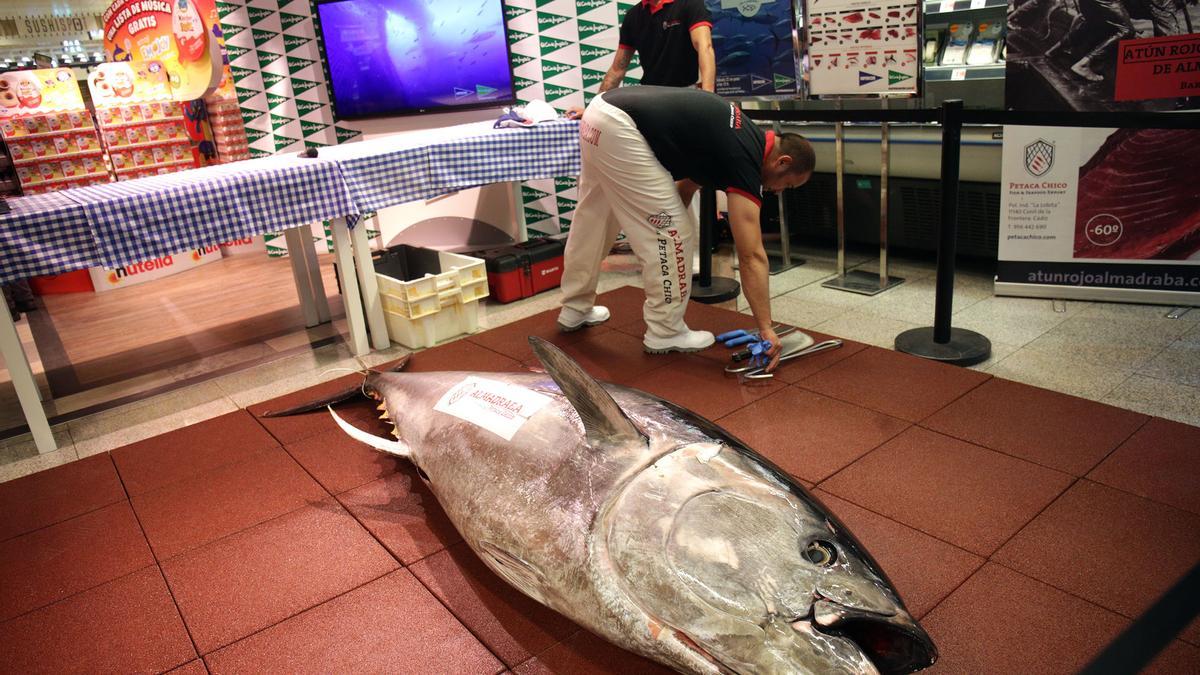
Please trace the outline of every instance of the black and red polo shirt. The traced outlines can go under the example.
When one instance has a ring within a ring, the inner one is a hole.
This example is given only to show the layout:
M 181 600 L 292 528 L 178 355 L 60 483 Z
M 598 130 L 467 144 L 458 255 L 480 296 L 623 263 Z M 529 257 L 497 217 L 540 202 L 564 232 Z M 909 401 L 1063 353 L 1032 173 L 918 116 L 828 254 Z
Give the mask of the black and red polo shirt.
M 699 80 L 698 56 L 691 42 L 690 31 L 701 26 L 712 26 L 711 16 L 703 0 L 644 0 L 629 9 L 625 15 L 619 32 L 620 48 L 636 49 L 643 72 L 642 85 L 691 86 Z
M 775 141 L 773 132 L 761 129 L 736 106 L 716 95 L 699 89 L 655 86 L 634 86 L 613 89 L 601 94 L 603 101 L 620 109 L 629 115 L 659 161 L 675 180 L 687 178 L 703 186 L 743 195 L 761 206 L 763 164 Z

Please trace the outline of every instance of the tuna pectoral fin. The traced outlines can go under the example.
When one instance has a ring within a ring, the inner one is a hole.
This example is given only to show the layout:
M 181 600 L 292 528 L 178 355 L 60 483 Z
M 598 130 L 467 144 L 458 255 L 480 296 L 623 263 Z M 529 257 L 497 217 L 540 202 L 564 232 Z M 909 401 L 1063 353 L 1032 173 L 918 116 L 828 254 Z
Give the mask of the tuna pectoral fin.
M 340 428 L 353 438 L 383 452 L 411 459 L 411 452 L 407 445 L 399 441 L 377 437 L 351 425 L 341 418 L 329 406 L 329 411 Z
M 322 398 L 310 401 L 283 410 L 266 412 L 260 417 L 281 417 L 310 412 L 351 399 L 360 394 L 363 390 L 362 384 L 356 384 L 342 389 Z M 371 372 L 398 372 L 406 367 L 411 355 L 405 355 L 396 365 L 386 371 L 368 371 Z
M 530 336 L 529 341 L 534 352 L 565 396 L 581 417 L 589 445 L 596 446 L 602 443 L 617 443 L 644 440 L 644 436 L 624 413 L 609 393 L 576 362 L 554 345 L 536 336 Z

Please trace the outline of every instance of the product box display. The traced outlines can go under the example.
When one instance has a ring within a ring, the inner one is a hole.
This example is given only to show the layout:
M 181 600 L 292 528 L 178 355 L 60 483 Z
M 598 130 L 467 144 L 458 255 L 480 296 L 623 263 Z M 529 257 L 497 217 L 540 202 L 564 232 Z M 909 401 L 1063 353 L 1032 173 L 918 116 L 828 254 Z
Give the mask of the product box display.
M 182 103 L 171 100 L 161 69 L 156 70 L 154 62 L 142 62 L 135 66 L 128 63 L 105 63 L 89 76 L 89 89 L 96 107 L 96 115 L 104 148 L 118 180 L 127 180 L 178 171 L 198 166 L 187 129 Z
M 562 278 L 564 244 L 562 240 L 543 237 L 510 246 L 476 251 L 470 255 L 484 259 L 490 296 L 503 304 L 559 287 Z
M 47 69 L 0 74 L 0 133 L 6 141 L 15 174 L 25 195 L 112 181 L 103 157 L 103 147 L 90 113 L 85 107 L 77 81 L 69 68 Z
M 944 45 L 939 65 L 965 65 L 966 57 L 974 30 L 974 24 L 969 21 L 959 23 L 951 24 L 948 30 L 948 35 Z

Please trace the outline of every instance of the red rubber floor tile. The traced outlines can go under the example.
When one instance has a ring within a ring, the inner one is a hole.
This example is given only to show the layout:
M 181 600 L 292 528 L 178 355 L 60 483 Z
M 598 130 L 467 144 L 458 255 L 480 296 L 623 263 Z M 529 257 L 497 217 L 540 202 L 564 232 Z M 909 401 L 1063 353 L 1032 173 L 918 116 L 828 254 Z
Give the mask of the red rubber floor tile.
M 587 336 L 562 348 L 564 352 L 579 363 L 583 369 L 596 379 L 601 381 L 627 385 L 651 371 L 678 364 L 684 355 L 678 353 L 660 354 L 646 354 L 641 340 L 618 331 L 609 332 Z M 534 359 L 525 364 L 540 367 L 541 363 Z
M 164 560 L 325 498 L 329 495 L 281 448 L 273 447 L 259 452 L 244 462 L 228 465 L 146 494 L 132 498 L 132 503 L 157 558 Z
M 189 631 L 202 655 L 236 641 L 393 571 L 399 566 L 354 519 L 330 498 L 179 556 L 161 565 Z
M 589 336 L 600 335 L 611 330 L 610 321 L 600 325 L 588 327 L 571 332 L 562 332 L 557 325 L 558 310 L 551 310 L 469 336 L 469 341 L 521 362 L 526 362 L 534 359 L 534 355 L 528 341 L 529 336 L 537 336 L 561 347 Z
M 921 621 L 939 650 L 940 660 L 929 673 L 1012 673 L 1057 675 L 1076 672 L 1093 658 L 1130 623 L 1123 617 L 1001 566 L 989 563 Z
M 245 460 L 258 451 L 279 446 L 275 439 L 252 415 L 244 410 L 234 412 L 125 446 L 112 451 L 112 458 L 131 496 L 139 495 L 225 465 Z
M 1145 415 L 1072 396 L 1006 380 L 993 378 L 936 413 L 921 425 L 942 433 L 1077 476 L 1084 475 L 1149 419 Z
M 1073 479 L 1067 475 L 914 426 L 819 485 L 823 490 L 977 554 L 988 556 L 1033 518 L 1069 486 Z
M 1200 513 L 1200 428 L 1161 419 L 1153 418 L 1110 456 L 1088 475 L 1088 479 L 1101 483 L 1194 513 Z
M 418 477 L 414 468 L 406 463 L 401 463 L 395 472 L 383 478 L 339 495 L 337 500 L 394 556 L 406 565 L 426 557 L 462 540 L 460 536 L 432 493 Z
M 525 370 L 515 358 L 498 353 L 466 339 L 456 341 L 418 352 L 413 354 L 406 370 L 408 372 L 458 371 L 479 371 L 502 372 Z
M 504 668 L 493 655 L 405 570 L 399 570 L 206 656 L 205 660 L 213 674 L 258 672 L 309 673 L 496 673 Z
M 820 482 L 906 429 L 911 423 L 870 410 L 793 387 L 788 387 L 719 420 L 718 424 L 793 475 L 814 482 Z
M 868 347 L 798 382 L 799 386 L 835 398 L 867 407 L 892 416 L 915 422 L 920 421 L 989 379 L 990 375 L 926 360 L 906 354 L 873 347 Z
M 1200 516 L 1151 501 L 1082 479 L 999 551 L 993 559 L 1028 575 L 1132 618 L 1139 616 L 1200 560 Z M 1200 646 L 1200 620 L 1196 620 L 1179 637 Z
M 123 501 L 60 523 L 0 543 L 0 622 L 117 579 L 155 562 L 128 501 Z
M 736 377 L 723 372 L 722 367 L 711 360 L 693 355 L 684 355 L 669 366 L 646 373 L 628 383 L 632 387 L 655 395 L 682 406 L 703 417 L 714 420 L 762 400 L 786 387 L 784 383 L 771 379 L 740 383 Z
M 100 673 L 163 672 L 197 658 L 195 651 L 157 566 L 151 566 L 0 625 L 0 670 L 13 673 Z
M 285 450 L 330 493 L 337 494 L 360 486 L 393 473 L 404 460 L 373 449 L 347 435 L 340 428 L 287 446 Z M 358 421 L 355 426 L 390 439 L 390 425 L 385 429 L 382 424 L 374 428 L 364 428 Z
M 0 541 L 45 527 L 126 499 L 126 494 L 111 460 L 107 454 L 100 454 L 0 484 Z
M 606 675 L 669 675 L 676 671 L 622 649 L 585 630 L 581 630 L 572 637 L 513 669 L 514 675 Z
M 911 614 L 919 619 L 948 595 L 984 564 L 985 559 L 844 501 L 826 492 L 819 491 L 815 494 L 849 529 L 875 559 L 895 585 Z
M 410 566 L 409 570 L 475 635 L 510 668 L 525 661 L 578 631 L 579 627 L 569 620 L 522 594 L 497 576 L 462 542 Z
M 269 411 L 277 412 L 295 406 L 316 401 L 347 389 L 362 387 L 363 375 L 351 374 L 280 397 L 250 406 L 246 408 L 273 437 L 283 446 L 326 432 L 339 429 L 324 408 L 312 412 L 284 417 L 262 417 Z M 376 403 L 358 395 L 348 401 L 334 407 L 344 419 L 356 419 L 373 416 Z
M 177 668 L 173 670 L 169 671 L 168 675 L 209 675 L 209 671 L 205 666 L 202 660 L 197 659 Z

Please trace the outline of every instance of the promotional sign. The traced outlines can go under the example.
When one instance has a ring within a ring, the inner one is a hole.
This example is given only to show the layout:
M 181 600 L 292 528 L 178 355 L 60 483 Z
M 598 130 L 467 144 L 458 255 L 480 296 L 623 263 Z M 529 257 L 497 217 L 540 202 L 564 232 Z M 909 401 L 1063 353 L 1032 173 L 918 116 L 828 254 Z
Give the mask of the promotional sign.
M 109 60 L 117 62 L 160 62 L 165 70 L 172 98 L 181 101 L 198 99 L 217 86 L 221 77 L 221 52 L 211 28 L 219 33 L 219 28 L 213 21 L 216 7 L 203 11 L 194 0 L 117 0 L 102 15 L 104 27 L 104 48 Z
M 79 110 L 85 109 L 80 89 L 71 68 L 53 68 L 37 70 L 8 72 L 0 75 L 0 119 L 58 111 Z
M 717 70 L 716 75 L 716 93 L 723 96 L 738 97 L 793 95 L 797 93 L 797 61 L 793 36 L 794 10 L 792 0 L 705 0 L 713 21 L 712 31 Z
M 1009 4 L 1005 87 L 1008 108 L 1015 110 L 1050 111 L 1164 111 L 1195 108 L 1200 84 L 1200 16 L 1200 5 L 1186 0 L 1158 0 L 1128 3 L 1104 0 L 1034 0 Z
M 1091 289 L 1087 291 L 1059 289 L 1055 297 L 1086 297 L 1106 299 L 1101 289 L 1197 293 L 1200 301 L 1200 182 L 1200 130 L 1005 127 L 997 292 L 1019 294 L 1022 288 L 1045 285 Z
M 220 246 L 209 246 L 177 254 L 158 258 L 114 269 L 99 267 L 89 269 L 94 290 L 98 292 L 110 291 L 135 285 L 176 274 L 221 259 L 222 255 Z
M 1121 101 L 1200 96 L 1200 33 L 1175 37 L 1171 36 L 1123 41 L 1119 43 L 1115 99 Z
M 809 94 L 816 96 L 916 94 L 918 89 L 920 35 L 918 29 L 922 4 L 917 0 L 881 2 L 873 0 L 808 0 L 806 20 L 808 25 L 807 72 Z

